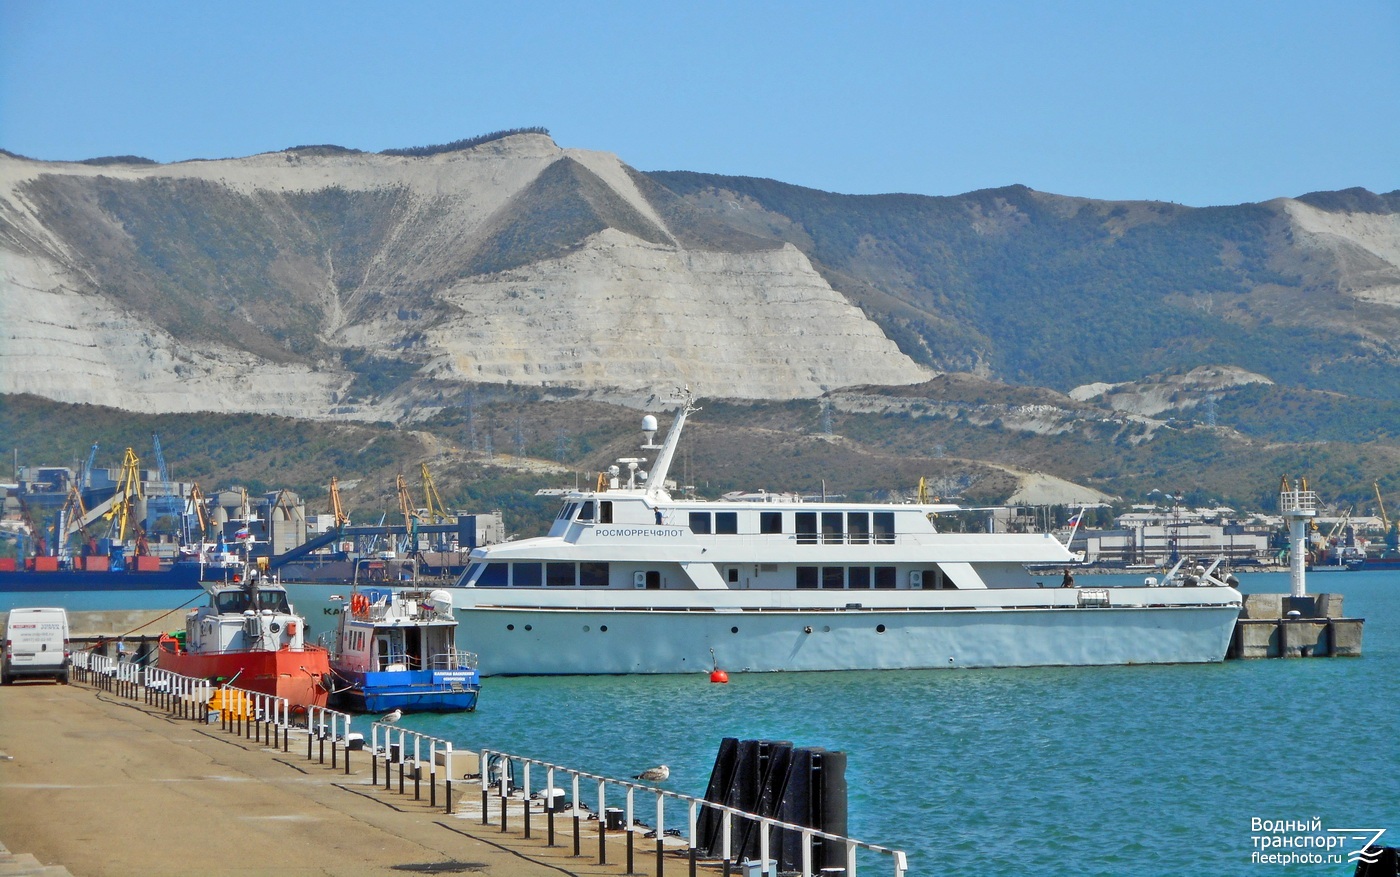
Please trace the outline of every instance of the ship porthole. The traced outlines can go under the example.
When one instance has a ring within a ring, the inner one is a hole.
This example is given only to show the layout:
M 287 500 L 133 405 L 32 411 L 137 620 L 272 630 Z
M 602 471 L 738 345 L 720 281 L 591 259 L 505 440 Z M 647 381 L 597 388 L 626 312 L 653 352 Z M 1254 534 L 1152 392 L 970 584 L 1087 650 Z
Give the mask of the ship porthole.
M 512 631 L 515 629 L 513 624 L 509 624 L 505 627 L 508 631 Z
M 602 632 L 607 632 L 608 628 L 606 625 L 601 625 L 599 629 L 601 633 Z
M 588 625 L 584 625 L 583 627 L 583 631 L 586 632 L 590 632 L 592 627 Z
M 737 626 L 733 627 L 731 627 L 731 633 L 736 634 L 737 634 L 739 630 Z
M 823 625 L 823 632 L 829 632 L 831 631 L 831 627 L 829 625 L 825 625 L 824 627 Z
M 527 631 L 531 631 L 532 629 L 532 625 L 528 624 L 524 626 L 524 630 Z
M 886 630 L 886 626 L 883 624 L 879 624 L 876 628 L 877 633 L 884 633 Z

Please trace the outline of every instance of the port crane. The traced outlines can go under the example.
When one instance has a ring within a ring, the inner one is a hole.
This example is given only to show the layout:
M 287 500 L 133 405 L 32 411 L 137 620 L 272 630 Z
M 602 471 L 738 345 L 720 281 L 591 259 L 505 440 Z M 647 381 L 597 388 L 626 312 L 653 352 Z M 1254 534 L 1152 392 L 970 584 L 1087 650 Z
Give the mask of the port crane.
M 425 515 L 427 523 L 436 524 L 453 520 L 453 516 L 449 515 L 439 495 L 426 462 L 420 464 L 421 468 L 421 481 L 425 496 Z
M 331 512 L 334 517 L 334 526 L 337 530 L 348 524 L 350 520 L 348 515 L 344 511 L 337 476 L 332 476 L 329 489 Z
M 128 447 L 125 452 L 118 484 L 110 506 L 105 512 L 104 516 L 110 524 L 109 535 L 113 542 L 120 544 L 126 541 L 128 532 L 136 530 L 135 507 L 136 501 L 144 498 L 139 466 L 139 459 L 132 448 Z
M 404 519 L 405 533 L 404 540 L 400 547 L 400 553 L 406 555 L 411 551 L 417 551 L 417 525 L 420 519 L 420 513 L 413 507 L 404 476 L 400 473 L 396 479 L 396 490 L 400 511 Z

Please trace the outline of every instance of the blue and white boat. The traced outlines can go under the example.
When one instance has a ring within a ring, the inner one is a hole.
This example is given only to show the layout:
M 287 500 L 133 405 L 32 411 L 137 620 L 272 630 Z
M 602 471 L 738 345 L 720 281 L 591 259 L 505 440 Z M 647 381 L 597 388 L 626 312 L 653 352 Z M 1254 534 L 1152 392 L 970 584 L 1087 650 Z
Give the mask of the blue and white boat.
M 335 701 L 351 711 L 378 713 L 400 709 L 406 712 L 442 712 L 475 710 L 480 686 L 476 655 L 456 648 L 457 619 L 453 616 L 452 598 L 447 591 L 371 589 L 354 591 L 341 605 L 336 643 L 331 659 Z

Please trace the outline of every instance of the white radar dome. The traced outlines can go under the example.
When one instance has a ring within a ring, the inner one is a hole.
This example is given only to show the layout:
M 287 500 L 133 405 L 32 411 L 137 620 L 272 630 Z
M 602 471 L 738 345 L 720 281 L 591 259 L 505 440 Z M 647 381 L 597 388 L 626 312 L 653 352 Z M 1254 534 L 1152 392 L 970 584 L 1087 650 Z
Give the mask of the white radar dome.
M 453 601 L 451 593 L 444 589 L 436 589 L 430 592 L 428 602 L 435 611 L 442 613 L 447 613 L 452 611 L 453 605 Z
M 653 432 L 658 429 L 658 424 L 657 419 L 654 415 L 648 414 L 643 417 L 642 427 L 644 431 Z

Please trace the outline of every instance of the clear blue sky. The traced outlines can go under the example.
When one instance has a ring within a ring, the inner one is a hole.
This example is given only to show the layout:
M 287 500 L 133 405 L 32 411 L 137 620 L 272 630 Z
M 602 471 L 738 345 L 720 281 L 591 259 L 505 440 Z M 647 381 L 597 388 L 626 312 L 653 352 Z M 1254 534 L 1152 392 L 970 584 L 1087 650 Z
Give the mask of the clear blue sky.
M 942 195 L 1018 183 L 1044 191 L 1106 199 L 1157 199 L 1194 205 L 1229 204 L 1356 186 L 1382 191 L 1400 190 L 1400 0 L 1063 0 L 1059 2 L 598 2 L 206 2 L 3 0 L 0 4 L 0 148 L 54 161 L 133 153 L 161 161 L 239 156 L 299 145 L 329 143 L 369 150 L 447 142 L 503 128 L 544 125 L 562 146 L 614 152 L 635 168 L 759 176 L 846 193 L 909 192 Z

